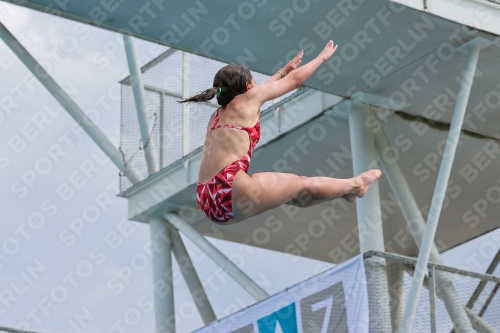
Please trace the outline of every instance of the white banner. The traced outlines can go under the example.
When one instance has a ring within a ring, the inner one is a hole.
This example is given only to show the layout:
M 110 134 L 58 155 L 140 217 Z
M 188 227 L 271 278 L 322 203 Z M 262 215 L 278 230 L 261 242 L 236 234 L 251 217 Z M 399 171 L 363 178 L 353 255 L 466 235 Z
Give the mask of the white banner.
M 363 333 L 368 333 L 369 324 L 368 301 L 363 257 L 360 255 L 329 270 L 292 287 L 252 306 L 204 327 L 195 333 L 202 333 L 216 332 L 225 333 Z

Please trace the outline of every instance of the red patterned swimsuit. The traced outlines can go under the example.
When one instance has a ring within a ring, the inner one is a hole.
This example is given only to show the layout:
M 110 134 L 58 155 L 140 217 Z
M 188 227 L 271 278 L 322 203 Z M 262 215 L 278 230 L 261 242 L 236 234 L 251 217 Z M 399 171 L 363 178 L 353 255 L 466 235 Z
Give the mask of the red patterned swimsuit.
M 243 130 L 249 134 L 250 142 L 250 146 L 246 155 L 225 167 L 219 172 L 212 179 L 205 183 L 197 182 L 197 200 L 201 210 L 207 218 L 215 222 L 227 222 L 234 218 L 232 207 L 232 185 L 234 177 L 239 170 L 248 171 L 250 164 L 252 153 L 256 145 L 260 138 L 260 119 L 252 128 L 248 128 L 232 125 L 224 125 L 216 126 L 220 116 L 217 108 L 215 120 L 209 131 L 218 128 L 233 128 Z

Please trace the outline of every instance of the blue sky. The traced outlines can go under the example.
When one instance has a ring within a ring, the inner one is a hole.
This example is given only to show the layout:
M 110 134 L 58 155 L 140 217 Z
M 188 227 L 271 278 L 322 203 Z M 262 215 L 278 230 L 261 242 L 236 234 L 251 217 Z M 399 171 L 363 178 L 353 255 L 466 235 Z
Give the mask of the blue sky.
M 0 326 L 19 327 L 42 332 L 154 332 L 154 317 L 152 309 L 151 270 L 148 225 L 126 220 L 127 201 L 118 197 L 118 170 L 26 68 L 4 43 L 0 42 L 0 219 Z M 120 87 L 117 82 L 129 74 L 121 35 L 2 2 L 0 6 L 0 20 L 117 146 L 119 138 Z M 262 285 L 268 293 L 272 294 L 329 268 L 331 264 L 218 240 L 210 240 L 225 253 L 239 253 L 243 261 L 243 270 Z M 206 282 L 208 295 L 219 318 L 251 304 L 252 299 L 186 239 L 187 246 L 202 280 Z M 443 258 L 448 265 L 484 272 L 499 246 L 491 233 L 443 254 Z M 178 332 L 187 332 L 202 326 L 202 323 L 178 269 L 174 273 Z M 138 40 L 136 44 L 141 66 L 166 50 L 164 46 Z M 107 236 L 120 230 L 127 230 L 118 248 L 108 246 Z M 58 189 L 76 180 L 78 190 L 68 199 L 58 194 Z M 82 313 L 89 319 L 81 323 L 75 319 Z M 85 172 L 87 165 L 94 165 L 93 172 Z M 107 204 L 97 198 L 107 198 Z

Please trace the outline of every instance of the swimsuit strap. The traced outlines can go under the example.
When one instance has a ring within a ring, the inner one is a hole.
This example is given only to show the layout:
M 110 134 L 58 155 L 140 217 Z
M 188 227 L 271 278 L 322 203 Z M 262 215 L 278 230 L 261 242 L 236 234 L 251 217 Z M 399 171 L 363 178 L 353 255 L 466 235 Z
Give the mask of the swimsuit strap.
M 214 120 L 214 124 L 213 124 L 211 129 L 209 130 L 212 130 L 213 129 L 215 125 L 217 125 L 219 119 L 221 115 L 219 115 L 219 112 L 218 112 L 220 108 L 217 108 L 216 112 L 216 116 Z M 226 105 L 225 110 L 229 104 L 234 100 L 234 98 L 227 104 Z
M 260 122 L 260 120 L 259 118 L 254 127 L 250 127 L 250 128 L 240 126 L 229 124 L 225 124 L 216 126 L 212 126 L 212 128 L 208 131 L 219 128 L 232 128 L 246 131 L 250 136 L 251 135 L 254 128 L 255 129 Z M 215 120 L 214 123 L 215 125 Z
M 215 116 L 214 122 L 210 130 L 211 130 L 215 127 L 213 126 L 216 126 L 220 117 L 219 112 L 218 114 L 219 108 L 217 108 L 216 113 L 216 118 Z
M 217 128 L 233 128 L 247 131 L 250 134 L 249 130 L 255 128 L 260 121 L 260 119 L 259 119 L 254 127 L 248 128 L 240 126 L 228 124 L 221 125 L 217 126 L 217 124 L 220 118 L 221 114 L 218 112 L 220 108 L 217 108 L 216 112 L 216 116 L 213 124 L 209 130 L 209 132 Z M 227 109 L 227 107 L 234 99 L 234 97 L 226 106 Z M 207 134 L 208 136 L 208 131 Z

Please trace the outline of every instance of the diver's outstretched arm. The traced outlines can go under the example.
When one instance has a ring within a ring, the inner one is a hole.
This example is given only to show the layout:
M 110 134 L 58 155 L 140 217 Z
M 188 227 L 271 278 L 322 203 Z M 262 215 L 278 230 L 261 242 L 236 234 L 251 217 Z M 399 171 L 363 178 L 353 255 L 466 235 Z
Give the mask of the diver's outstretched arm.
M 272 76 L 266 80 L 261 83 L 261 84 L 265 84 L 273 82 L 279 80 L 283 78 L 298 67 L 300 65 L 304 52 L 302 49 L 301 51 L 299 51 L 297 55 L 286 64 L 283 68 L 278 71 Z
M 301 86 L 314 72 L 321 64 L 329 59 L 336 50 L 338 45 L 334 45 L 333 41 L 330 40 L 326 45 L 323 51 L 313 60 L 299 68 L 293 71 L 283 79 L 276 81 L 259 85 L 245 93 L 249 99 L 260 107 L 263 104 L 267 101 L 277 98 Z

